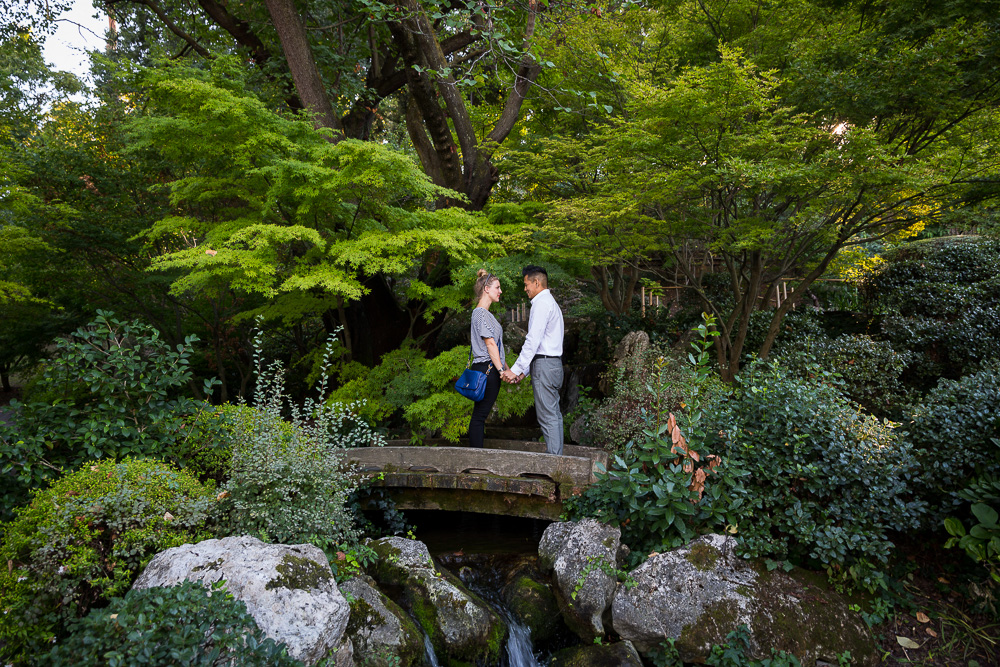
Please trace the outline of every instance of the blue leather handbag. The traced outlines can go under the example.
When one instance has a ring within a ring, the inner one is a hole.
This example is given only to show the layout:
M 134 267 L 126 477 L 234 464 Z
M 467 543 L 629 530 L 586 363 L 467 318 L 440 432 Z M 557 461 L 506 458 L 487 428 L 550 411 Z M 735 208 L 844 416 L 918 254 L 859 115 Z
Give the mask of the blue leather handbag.
M 484 398 L 488 374 L 493 367 L 491 362 L 486 372 L 471 369 L 472 352 L 470 348 L 470 358 L 466 368 L 455 383 L 455 388 L 458 393 L 472 400 L 478 402 Z

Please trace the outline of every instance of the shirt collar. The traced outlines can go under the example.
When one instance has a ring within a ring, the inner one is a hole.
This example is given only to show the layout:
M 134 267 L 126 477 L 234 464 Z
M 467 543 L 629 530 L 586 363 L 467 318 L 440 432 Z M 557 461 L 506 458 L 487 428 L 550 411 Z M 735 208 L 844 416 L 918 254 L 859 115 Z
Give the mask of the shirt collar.
M 535 301 L 544 294 L 547 294 L 549 291 L 548 287 L 539 292 L 536 296 L 531 299 L 531 303 L 534 304 Z

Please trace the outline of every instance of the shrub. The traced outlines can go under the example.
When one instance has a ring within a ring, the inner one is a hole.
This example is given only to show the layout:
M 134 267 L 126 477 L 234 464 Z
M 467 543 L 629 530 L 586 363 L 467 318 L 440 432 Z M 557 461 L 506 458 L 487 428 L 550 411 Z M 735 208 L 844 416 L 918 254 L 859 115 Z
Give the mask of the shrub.
M 908 481 L 916 466 L 910 445 L 894 431 L 894 425 L 864 414 L 821 377 L 810 380 L 796 377 L 776 363 L 757 362 L 744 370 L 730 395 L 721 397 L 705 412 L 712 418 L 710 432 L 719 433 L 722 441 L 721 456 L 751 474 L 745 478 L 748 497 L 744 520 L 739 524 L 739 537 L 746 555 L 813 560 L 834 572 L 845 566 L 853 578 L 872 583 L 865 570 L 886 563 L 892 545 L 886 533 L 917 526 L 923 503 L 911 500 L 912 492 Z
M 210 537 L 204 528 L 215 494 L 187 473 L 162 462 L 146 459 L 127 459 L 121 462 L 104 460 L 90 464 L 55 481 L 50 488 L 36 493 L 30 505 L 19 510 L 14 521 L 2 526 L 0 582 L 0 606 L 5 621 L 0 625 L 0 650 L 7 658 L 23 656 L 57 635 L 66 621 L 84 613 L 103 598 L 123 594 L 146 564 L 158 551 Z
M 246 405 L 227 404 L 206 409 L 193 416 L 185 425 L 188 435 L 181 444 L 178 455 L 187 470 L 196 475 L 203 481 L 210 480 L 221 486 L 228 478 L 228 472 L 231 465 L 232 453 L 237 432 L 241 429 L 245 432 L 249 421 L 253 419 L 254 410 Z
M 141 665 L 221 667 L 225 665 L 291 667 L 303 664 L 288 655 L 286 646 L 266 637 L 241 601 L 235 599 L 219 584 L 210 590 L 195 582 L 185 581 L 176 586 L 129 591 L 123 598 L 114 598 L 105 609 L 95 610 L 73 624 L 69 637 L 55 646 L 40 662 L 51 667 L 95 667 L 109 665 L 136 667 Z
M 973 560 L 987 567 L 993 580 L 1000 585 L 1000 505 L 1000 477 L 986 477 L 972 481 L 959 495 L 971 503 L 969 511 L 973 519 L 968 533 L 961 519 L 949 516 L 944 523 L 947 532 L 952 536 L 944 545 L 948 548 L 958 546 Z
M 95 320 L 66 338 L 57 340 L 55 356 L 45 365 L 34 394 L 48 399 L 21 405 L 16 427 L 0 424 L 0 469 L 5 478 L 0 518 L 9 519 L 14 508 L 27 501 L 29 489 L 40 488 L 64 470 L 72 470 L 93 459 L 145 456 L 178 460 L 178 443 L 185 438 L 184 418 L 206 408 L 203 402 L 173 396 L 193 378 L 188 364 L 193 336 L 175 350 L 160 339 L 157 330 L 138 322 L 122 322 L 101 311 Z M 213 382 L 206 381 L 206 393 Z
M 252 409 L 235 422 L 234 443 L 228 481 L 220 508 L 223 530 L 228 534 L 254 534 L 270 541 L 288 544 L 308 542 L 323 548 L 358 540 L 353 518 L 345 506 L 358 481 L 343 458 L 343 448 L 378 444 L 382 441 L 357 414 L 353 406 L 307 398 L 303 408 L 288 403 L 289 421 L 281 418 L 286 406 L 283 370 L 277 362 L 264 367 L 260 351 L 261 337 L 259 333 L 255 340 L 255 359 L 258 377 Z M 321 398 L 326 390 L 325 378 L 317 388 Z M 327 346 L 326 361 L 332 353 L 332 346 Z M 326 378 L 325 366 L 320 377 Z
M 659 404 L 663 411 L 679 414 L 683 411 L 682 404 L 689 399 L 693 390 L 692 373 L 684 362 L 681 353 L 657 346 L 653 346 L 644 353 L 627 358 L 621 366 L 608 371 L 613 386 L 608 397 L 593 404 L 593 408 L 585 414 L 584 444 L 603 448 L 609 451 L 621 451 L 630 441 L 644 438 L 643 430 L 647 428 L 644 415 L 653 412 L 655 404 Z
M 942 379 L 926 397 L 908 410 L 907 439 L 911 442 L 920 465 L 918 488 L 936 511 L 933 519 L 934 526 L 939 524 L 940 513 L 948 513 L 961 501 L 958 494 L 975 475 L 1000 475 L 1000 448 L 996 443 L 1000 435 L 1000 360 L 993 360 L 983 365 L 979 371 L 957 380 Z
M 364 402 L 359 412 L 371 420 L 395 418 L 407 423 L 415 440 L 440 432 L 442 437 L 456 443 L 467 431 L 474 403 L 453 390 L 454 382 L 468 361 L 469 346 L 459 346 L 427 360 L 423 352 L 412 346 L 407 346 L 383 356 L 379 365 L 368 370 L 358 364 L 347 366 L 341 372 L 342 386 L 331 394 L 330 402 Z M 494 408 L 501 419 L 524 414 L 533 403 L 530 378 L 515 385 L 503 384 Z M 507 361 L 512 364 L 517 356 L 508 352 Z
M 930 389 L 941 377 L 956 379 L 969 373 L 972 367 L 996 354 L 996 342 L 1000 337 L 1000 241 L 976 237 L 954 237 L 913 242 L 885 255 L 887 261 L 863 277 L 862 286 L 866 308 L 881 313 L 883 334 L 896 350 L 911 350 L 915 355 L 915 361 L 907 373 L 907 381 L 922 390 Z
M 835 338 L 808 336 L 786 344 L 777 358 L 782 366 L 806 378 L 813 373 L 813 366 L 817 364 L 823 369 L 836 374 L 838 386 L 847 398 L 861 405 L 871 412 L 879 416 L 895 415 L 906 393 L 900 378 L 912 353 L 906 351 L 897 353 L 887 342 L 877 341 L 866 335 L 846 335 Z

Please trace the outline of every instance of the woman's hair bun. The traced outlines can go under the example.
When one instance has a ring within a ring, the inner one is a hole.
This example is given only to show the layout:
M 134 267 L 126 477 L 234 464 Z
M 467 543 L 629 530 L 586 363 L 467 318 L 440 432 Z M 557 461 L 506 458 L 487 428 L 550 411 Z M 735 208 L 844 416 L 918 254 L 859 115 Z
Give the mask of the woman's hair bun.
M 481 278 L 487 275 L 489 275 L 489 272 L 485 269 L 479 269 L 477 273 L 477 278 Z

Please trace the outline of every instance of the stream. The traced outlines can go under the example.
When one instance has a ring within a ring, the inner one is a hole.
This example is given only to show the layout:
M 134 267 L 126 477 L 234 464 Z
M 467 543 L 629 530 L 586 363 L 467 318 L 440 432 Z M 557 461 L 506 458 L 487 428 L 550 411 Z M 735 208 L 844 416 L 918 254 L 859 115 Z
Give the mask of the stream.
M 432 511 L 407 511 L 406 515 L 409 523 L 416 524 L 415 537 L 426 544 L 432 556 L 443 566 L 460 578 L 466 586 L 485 600 L 504 620 L 509 630 L 504 652 L 496 666 L 487 667 L 544 667 L 551 649 L 540 651 L 534 646 L 529 628 L 515 618 L 503 603 L 501 592 L 505 573 L 512 567 L 529 559 L 536 559 L 538 544 L 545 529 L 549 522 L 515 517 Z M 432 667 L 441 665 L 428 638 L 425 634 L 425 664 Z M 556 642 L 554 648 L 562 648 L 568 639 Z

